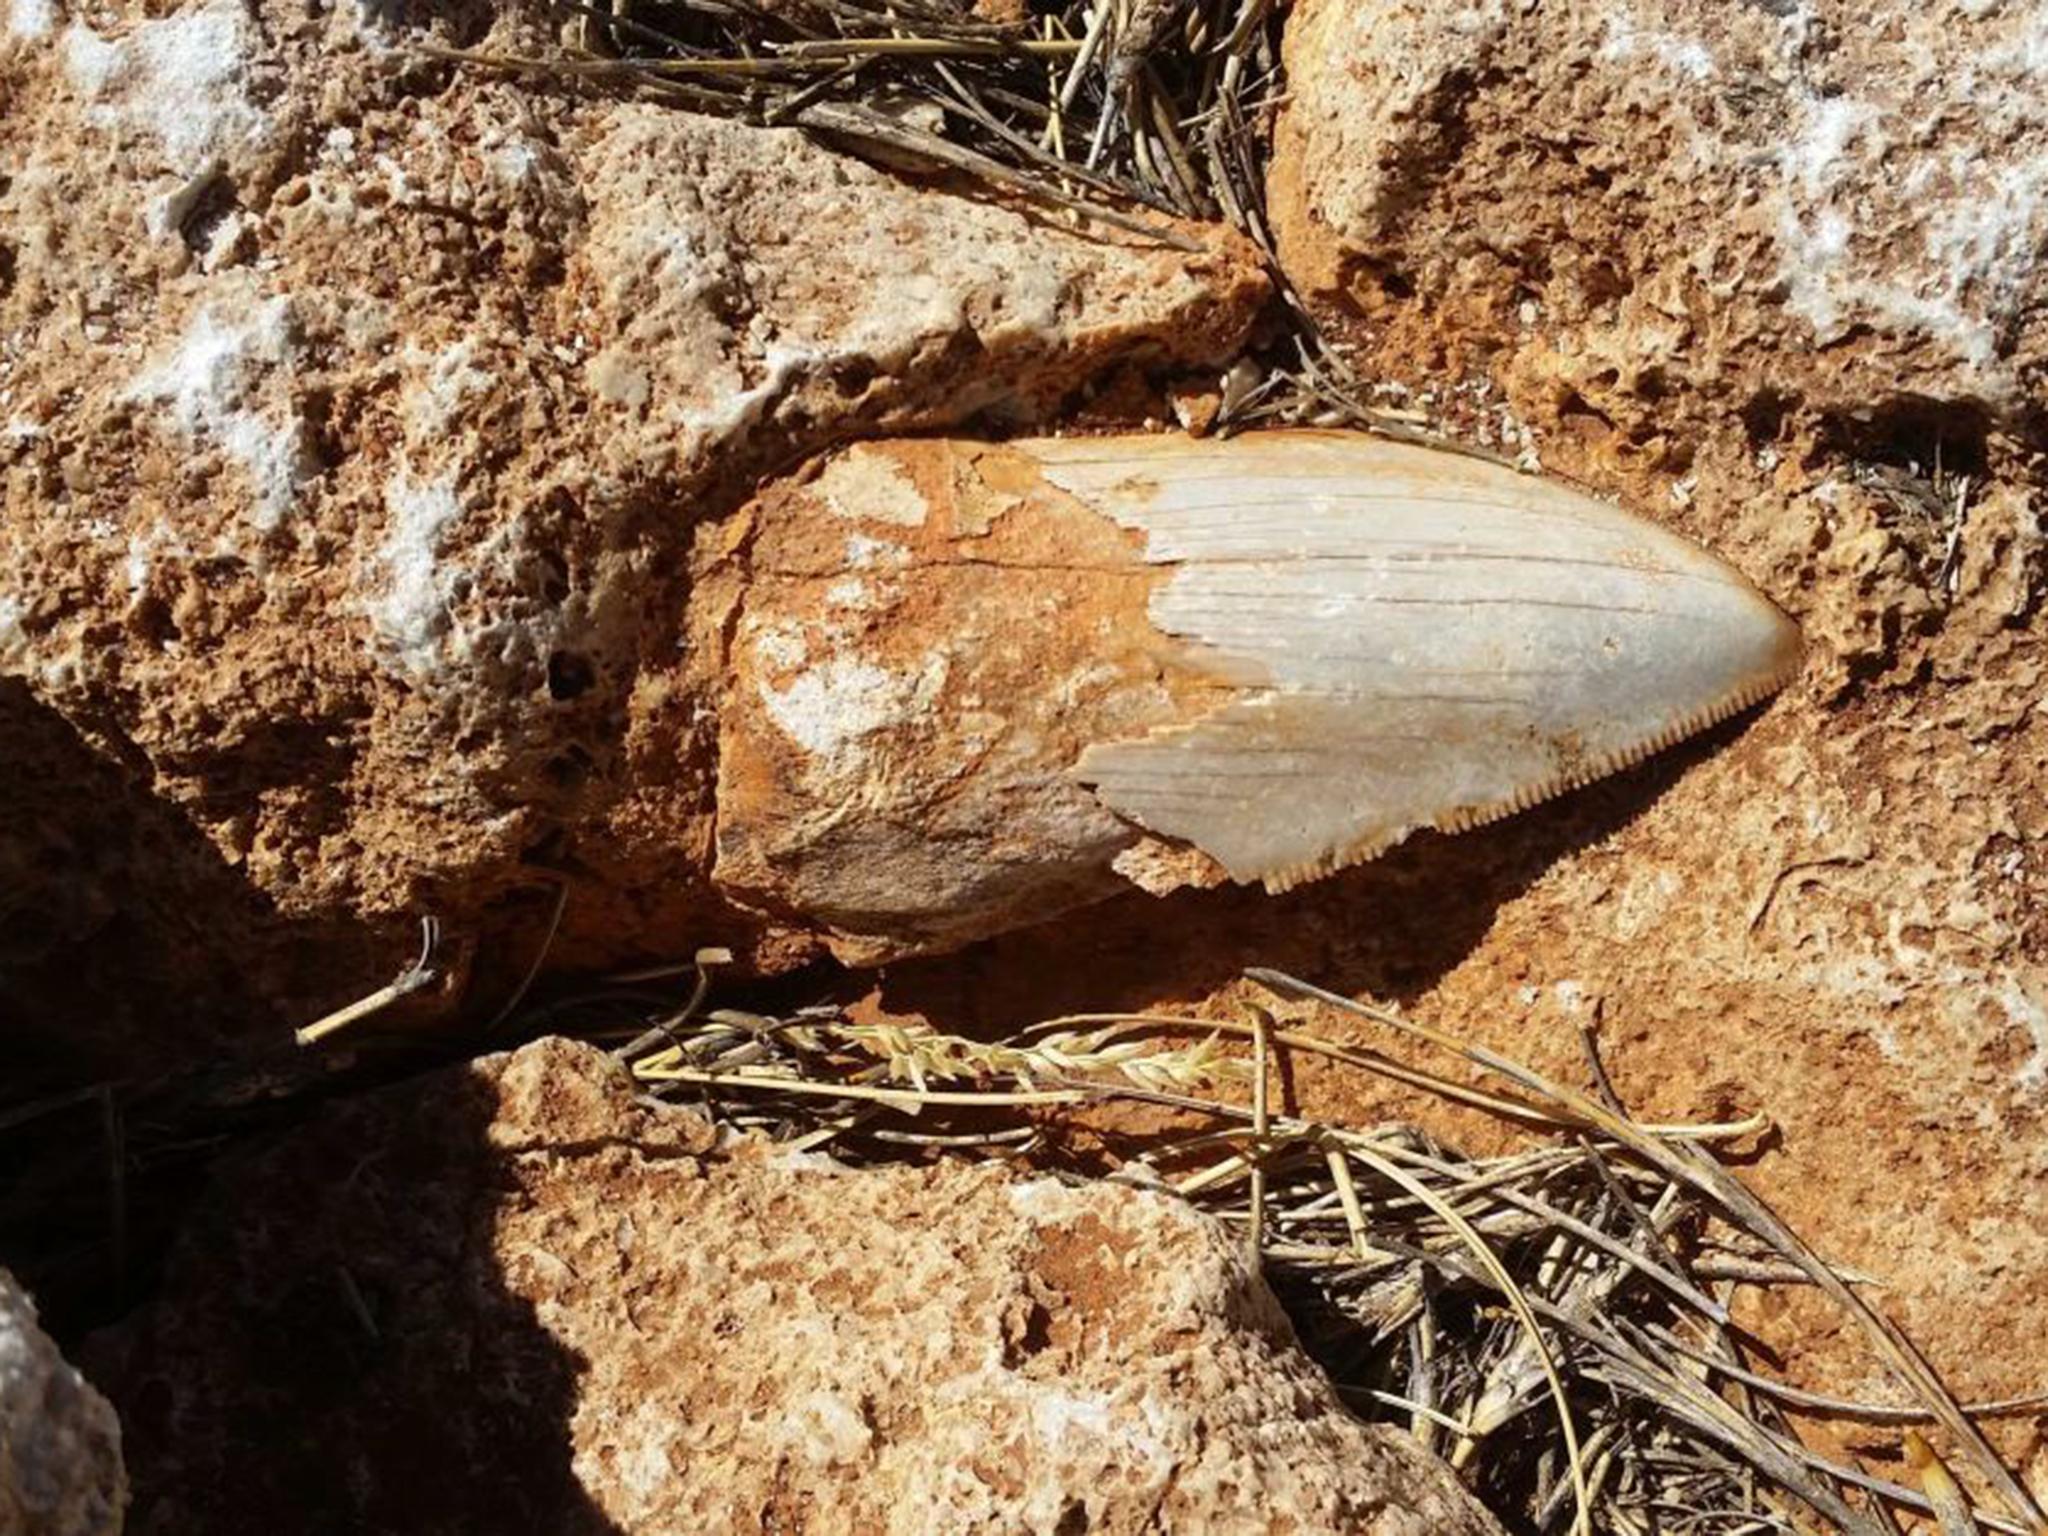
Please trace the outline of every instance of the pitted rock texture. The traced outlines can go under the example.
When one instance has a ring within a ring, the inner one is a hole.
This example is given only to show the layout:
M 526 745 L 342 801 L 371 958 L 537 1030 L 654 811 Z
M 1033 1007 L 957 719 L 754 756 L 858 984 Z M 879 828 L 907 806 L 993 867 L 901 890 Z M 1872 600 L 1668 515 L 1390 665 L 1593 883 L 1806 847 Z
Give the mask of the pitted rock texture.
M 1609 1066 L 1632 1107 L 1665 1120 L 1761 1109 L 1777 1126 L 1755 1181 L 1830 1256 L 1887 1278 L 1886 1300 L 1967 1399 L 2039 1390 L 2038 1332 L 1999 1324 L 2047 1313 L 2048 1041 L 2048 659 L 2042 642 L 2044 231 L 2038 5 L 1389 5 L 1301 0 L 1289 17 L 1289 91 L 1269 191 L 1287 271 L 1380 398 L 1643 510 L 1732 561 L 1801 622 L 1810 647 L 1804 678 L 1756 721 L 1507 825 L 1401 849 L 1386 860 L 1276 901 L 1221 891 L 1099 909 L 1045 933 L 1000 939 L 964 970 L 898 969 L 878 986 L 876 1007 L 996 1032 L 1070 1010 L 1200 1005 L 1239 1018 L 1241 966 L 1277 965 L 1331 986 L 1390 999 L 1564 1079 L 1585 1080 L 1578 1025 L 1598 1022 Z M 1785 1295 L 1749 1315 L 1806 1384 L 1848 1393 L 1888 1389 L 1817 1301 Z M 1303 1109 L 1340 1118 L 1420 1117 L 1467 1146 L 1497 1145 L 1498 1130 L 1302 1062 Z M 2048 1493 L 2048 1443 L 2025 1421 L 1998 1431 Z M 1359 1039 L 1357 1024 L 1323 1015 L 1315 1027 Z
M 1503 351 L 1613 426 L 1685 415 L 1690 396 L 1708 391 L 1727 411 L 1868 410 L 1895 396 L 1972 402 L 1991 415 L 2037 410 L 2048 336 L 2038 252 L 2048 231 L 2048 122 L 2038 108 L 2043 39 L 2036 6 L 1959 0 L 1871 9 L 1821 0 L 1724 7 L 1709 0 L 1580 1 L 1535 7 L 1495 0 L 1459 7 L 1307 0 L 1291 16 L 1285 51 L 1290 89 L 1272 168 L 1273 218 L 1288 276 L 1310 294 L 1361 315 L 1454 371 Z
M 1498 1536 L 1449 1471 L 1400 1432 L 1349 1418 L 1228 1232 L 1166 1193 L 1110 1184 L 1074 1187 L 989 1164 L 857 1170 L 762 1143 L 724 1144 L 693 1114 L 636 1103 L 631 1084 L 595 1049 L 546 1041 L 341 1108 L 228 1180 L 186 1235 L 161 1299 L 101 1347 L 100 1369 L 130 1419 L 138 1533 L 293 1528 L 306 1509 L 339 1527 L 417 1532 L 498 1528 L 582 1532 L 1339 1532 Z
M 120 1536 L 128 1497 L 119 1423 L 112 1407 L 63 1357 L 38 1324 L 35 1304 L 10 1273 L 0 1268 L 0 1532 L 7 1536 Z
M 0 728 L 54 761 L 83 754 L 120 798 L 163 806 L 179 829 L 184 867 L 159 877 L 78 773 L 54 777 L 4 857 L 42 868 L 53 835 L 86 863 L 131 862 L 125 910 L 158 930 L 217 907 L 219 931 L 157 990 L 203 1002 L 208 948 L 244 980 L 243 1016 L 299 1021 L 378 984 L 411 944 L 417 914 L 442 916 L 453 988 L 473 947 L 515 976 L 561 881 L 572 885 L 557 953 L 602 961 L 607 943 L 651 952 L 750 937 L 709 895 L 711 715 L 682 679 L 684 572 L 693 525 L 738 503 L 759 473 L 838 437 L 964 423 L 1025 424 L 1113 369 L 1211 370 L 1234 351 L 1267 293 L 1254 253 L 1225 233 L 1190 229 L 1196 252 L 1072 223 L 971 188 L 875 169 L 791 131 L 761 131 L 643 104 L 561 95 L 421 57 L 415 42 L 543 49 L 538 9 L 282 7 L 199 0 L 169 11 L 18 1 L 0 44 L 0 423 L 0 674 L 14 692 Z M 16 965 L 72 971 L 96 900 L 57 890 L 33 903 L 81 922 L 37 925 Z

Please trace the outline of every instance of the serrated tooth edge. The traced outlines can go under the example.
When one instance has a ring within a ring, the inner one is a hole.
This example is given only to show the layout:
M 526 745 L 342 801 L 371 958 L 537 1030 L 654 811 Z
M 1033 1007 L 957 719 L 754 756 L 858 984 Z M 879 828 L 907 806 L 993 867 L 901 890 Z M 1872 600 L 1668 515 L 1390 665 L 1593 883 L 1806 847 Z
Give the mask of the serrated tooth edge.
M 1795 657 L 1785 668 L 1729 695 L 1717 703 L 1671 721 L 1643 739 L 1591 765 L 1534 786 L 1525 787 L 1503 801 L 1475 807 L 1461 807 L 1425 826 L 1447 833 L 1458 833 L 1496 822 L 1628 768 L 1775 695 L 1788 685 L 1796 674 L 1803 658 Z M 1277 895 L 1377 857 L 1409 834 L 1375 837 L 1263 875 L 1261 881 L 1268 893 Z

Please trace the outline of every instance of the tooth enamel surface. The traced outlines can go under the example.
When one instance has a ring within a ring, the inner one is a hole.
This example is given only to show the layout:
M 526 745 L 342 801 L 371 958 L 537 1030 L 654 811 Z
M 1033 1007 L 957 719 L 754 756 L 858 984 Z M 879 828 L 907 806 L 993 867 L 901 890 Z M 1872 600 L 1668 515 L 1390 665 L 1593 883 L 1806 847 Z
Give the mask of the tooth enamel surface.
M 1239 683 L 1239 693 L 1197 720 L 1085 751 L 1076 771 L 1121 815 L 1208 852 L 1237 878 L 1283 887 L 1377 853 L 1421 826 L 1454 830 L 1505 815 L 1630 763 L 1766 696 L 1798 662 L 1797 630 L 1735 570 L 1682 539 L 1630 514 L 1474 457 L 1345 434 L 1268 433 L 1209 443 L 1169 438 L 1053 441 L 1025 445 L 1052 483 L 1146 537 L 1146 558 L 1173 568 L 1150 602 L 1154 624 L 1190 645 L 1189 663 Z

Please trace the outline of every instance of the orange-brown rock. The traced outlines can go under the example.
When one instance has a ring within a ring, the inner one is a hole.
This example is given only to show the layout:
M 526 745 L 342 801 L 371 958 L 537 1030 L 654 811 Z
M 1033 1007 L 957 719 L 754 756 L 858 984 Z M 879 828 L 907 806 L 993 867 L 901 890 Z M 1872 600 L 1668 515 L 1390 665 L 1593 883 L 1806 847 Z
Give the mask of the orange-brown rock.
M 1455 431 L 1644 509 L 1734 561 L 1800 621 L 1811 650 L 1803 681 L 1742 735 L 1496 828 L 1421 846 L 1277 901 L 1226 891 L 1139 902 L 995 944 L 959 975 L 926 966 L 884 982 L 883 1003 L 995 1029 L 1074 1008 L 1237 1003 L 1236 968 L 1276 963 L 1353 991 L 1373 991 L 1575 1081 L 1584 1071 L 1577 1025 L 1598 1021 L 1622 1093 L 1644 1112 L 1676 1119 L 1738 1106 L 1769 1112 L 1779 1129 L 1754 1178 L 1831 1255 L 1887 1278 L 1886 1298 L 1966 1397 L 2039 1390 L 2048 1280 L 2048 836 L 2043 437 L 2048 125 L 2039 108 L 2040 14 L 2030 5 L 1695 4 L 1680 0 L 1449 7 L 1301 0 L 1289 17 L 1288 96 L 1269 187 L 1287 270 L 1381 401 L 1429 413 Z M 1810 1385 L 1882 1390 L 1848 1370 L 1820 1311 L 1791 1300 L 1759 1323 Z M 1438 1114 L 1303 1065 L 1302 1105 L 1334 1115 Z M 2028 1422 L 2006 1429 L 2037 1490 L 2048 1493 L 2048 1448 Z
M 1285 45 L 1289 87 L 1271 168 L 1272 215 L 1286 272 L 1357 343 L 1373 381 L 1415 386 L 1425 365 L 1445 402 L 1476 374 L 1518 382 L 1504 403 L 1544 437 L 1558 414 L 1639 454 L 1720 416 L 1766 440 L 1822 411 L 1871 422 L 1912 406 L 1969 405 L 1984 418 L 2023 418 L 2036 401 L 2048 346 L 2039 250 L 2048 219 L 2048 123 L 2039 112 L 2040 18 L 2030 7 L 1951 0 L 1872 11 L 1837 0 L 1790 0 L 1731 8 L 1708 0 L 1574 0 L 1534 8 L 1495 0 L 1450 9 L 1416 1 L 1305 0 L 1291 14 Z
M 348 1529 L 699 1532 L 1325 1532 L 1377 1536 L 1495 1536 L 1498 1530 L 1443 1465 L 1401 1431 L 1354 1420 L 1306 1356 L 1236 1237 L 1168 1192 L 1104 1183 L 1076 1187 L 993 1164 L 856 1169 L 759 1142 L 724 1143 L 694 1114 L 639 1103 L 624 1073 L 588 1046 L 549 1040 L 344 1107 L 244 1169 L 197 1218 L 158 1301 L 100 1349 L 100 1370 L 130 1422 L 135 1535 L 294 1528 L 308 1509 Z
M 526 52 L 545 46 L 540 9 L 243 6 L 230 0 L 76 10 L 18 0 L 0 34 L 0 594 L 0 756 L 29 790 L 0 813 L 0 867 L 27 872 L 7 962 L 50 1022 L 69 1013 L 83 1031 L 138 991 L 176 1000 L 143 1033 L 164 1042 L 225 1020 L 299 1022 L 382 981 L 415 942 L 418 915 L 443 918 L 452 990 L 480 945 L 493 972 L 517 975 L 562 882 L 571 887 L 557 954 L 586 960 L 749 937 L 699 880 L 712 839 L 710 716 L 683 684 L 685 569 L 692 527 L 737 503 L 763 471 L 839 437 L 969 422 L 1029 423 L 1110 369 L 1211 370 L 1237 348 L 1267 292 L 1251 247 L 1215 230 L 1189 229 L 1193 253 L 961 187 L 874 169 L 807 138 L 523 83 L 421 57 L 418 41 Z M 192 936 L 127 952 L 120 984 L 71 995 L 134 931 Z

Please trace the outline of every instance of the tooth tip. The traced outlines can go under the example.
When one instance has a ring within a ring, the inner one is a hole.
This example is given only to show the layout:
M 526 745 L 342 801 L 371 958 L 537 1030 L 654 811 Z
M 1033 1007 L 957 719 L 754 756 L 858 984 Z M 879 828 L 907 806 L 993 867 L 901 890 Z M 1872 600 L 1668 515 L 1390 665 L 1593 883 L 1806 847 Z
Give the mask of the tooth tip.
M 1551 781 L 1521 786 L 1505 800 L 1457 809 L 1435 823 L 1435 830 L 1453 834 L 1499 821 L 1633 767 L 1774 697 L 1795 679 L 1804 657 L 1804 640 L 1795 622 L 1759 595 L 1758 606 L 1770 637 L 1769 660 L 1721 697 L 1698 708 L 1677 714 L 1639 739 Z M 1364 861 L 1385 850 L 1383 846 L 1335 861 L 1333 869 Z
M 1146 536 L 1148 558 L 1175 571 L 1152 598 L 1153 624 L 1213 663 L 1203 681 L 1229 687 L 1199 718 L 1084 753 L 1082 776 L 1108 805 L 1155 832 L 1193 843 L 1239 878 L 1279 892 L 1375 856 L 1421 826 L 1453 832 L 1495 821 L 1631 765 L 1772 695 L 1797 673 L 1804 647 L 1795 624 L 1731 567 L 1662 529 L 1559 487 L 1452 456 L 1365 440 L 1317 439 L 1311 455 L 1291 433 L 1144 450 L 1142 477 L 1120 447 L 1098 441 L 1085 456 L 1048 454 L 1047 477 Z

